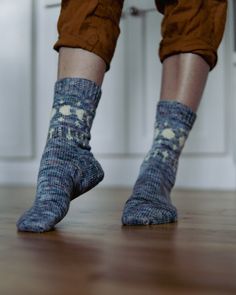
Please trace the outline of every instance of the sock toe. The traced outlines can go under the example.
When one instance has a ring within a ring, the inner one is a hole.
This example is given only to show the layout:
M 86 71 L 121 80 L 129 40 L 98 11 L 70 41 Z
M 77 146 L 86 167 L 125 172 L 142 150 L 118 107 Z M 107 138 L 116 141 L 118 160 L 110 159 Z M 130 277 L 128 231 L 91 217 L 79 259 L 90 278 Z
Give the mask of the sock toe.
M 125 226 L 125 224 L 129 225 L 148 224 L 159 224 L 175 222 L 177 221 L 177 210 L 171 203 L 170 206 L 162 206 L 159 204 L 142 203 L 144 202 L 140 203 L 135 206 L 131 207 L 127 206 L 124 210 L 122 217 L 122 222 Z
M 54 230 L 54 226 L 48 226 L 48 224 L 37 221 L 32 221 L 30 224 L 28 221 L 24 220 L 17 224 L 17 227 L 18 231 L 27 232 L 45 232 Z
M 127 216 L 122 216 L 122 224 L 125 225 L 148 225 L 149 223 L 149 219 L 146 217 L 145 216 L 141 217 L 140 216 L 138 217 L 134 214 L 133 216 L 132 214 Z
M 65 216 L 69 209 L 69 204 L 70 204 L 69 200 L 67 206 L 63 206 L 63 211 L 59 203 L 51 201 L 44 202 L 44 205 L 41 201 L 40 205 L 35 204 L 20 217 L 16 224 L 17 227 L 19 231 L 24 231 L 41 232 L 48 231 L 53 229 L 55 224 L 57 224 Z
M 40 232 L 42 232 L 49 231 L 54 229 L 55 222 L 55 218 L 53 218 L 50 220 L 47 214 L 47 217 L 45 217 L 45 213 L 44 215 L 32 216 L 34 215 L 24 215 L 17 223 L 17 227 L 18 231 Z

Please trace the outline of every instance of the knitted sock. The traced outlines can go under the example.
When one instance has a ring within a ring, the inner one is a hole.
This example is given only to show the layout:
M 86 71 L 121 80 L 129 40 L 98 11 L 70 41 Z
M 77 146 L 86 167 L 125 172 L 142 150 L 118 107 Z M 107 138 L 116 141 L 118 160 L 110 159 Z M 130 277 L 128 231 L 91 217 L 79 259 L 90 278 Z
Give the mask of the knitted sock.
M 17 222 L 17 227 L 19 231 L 42 232 L 52 230 L 57 223 L 65 216 L 69 209 L 70 201 L 89 190 L 99 183 L 104 177 L 103 169 L 93 155 L 89 143 L 91 137 L 90 131 L 95 114 L 97 106 L 101 96 L 101 88 L 94 82 L 86 79 L 78 78 L 65 78 L 59 80 L 55 83 L 54 98 L 49 129 L 46 143 L 41 160 L 38 174 L 36 194 L 35 200 L 33 206 L 23 214 Z
M 145 157 L 141 165 L 138 177 L 136 181 L 131 195 L 125 204 L 121 220 L 123 225 L 154 224 L 168 223 L 177 221 L 177 212 L 176 207 L 172 205 L 170 195 L 171 190 L 175 182 L 178 164 L 178 160 L 187 138 L 197 116 L 188 106 L 173 100 L 160 100 L 157 105 L 156 114 L 153 143 L 151 148 Z

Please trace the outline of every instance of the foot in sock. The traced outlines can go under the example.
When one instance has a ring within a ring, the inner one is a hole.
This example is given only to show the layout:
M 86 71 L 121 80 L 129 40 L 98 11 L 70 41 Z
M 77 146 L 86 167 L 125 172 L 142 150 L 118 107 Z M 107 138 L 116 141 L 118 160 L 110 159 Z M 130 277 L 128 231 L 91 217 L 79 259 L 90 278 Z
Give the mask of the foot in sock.
M 55 87 L 54 98 L 49 129 L 46 144 L 41 159 L 37 182 L 36 196 L 32 207 L 23 214 L 17 222 L 17 227 L 19 231 L 41 232 L 52 230 L 57 223 L 62 220 L 69 210 L 70 201 L 91 189 L 99 183 L 104 177 L 104 173 L 102 167 L 92 154 L 89 142 L 91 137 L 90 132 L 92 124 L 101 95 L 101 88 L 94 82 L 86 79 L 78 78 L 64 78 L 56 82 Z
M 179 157 L 183 148 L 189 133 L 192 128 L 197 116 L 188 106 L 174 100 L 160 100 L 157 105 L 156 114 L 153 143 L 151 148 L 145 157 L 140 167 L 139 174 L 133 188 L 132 194 L 125 203 L 121 219 L 123 225 L 136 225 L 159 224 L 176 222 L 178 218 L 177 210 L 171 201 L 170 194 L 175 182 Z

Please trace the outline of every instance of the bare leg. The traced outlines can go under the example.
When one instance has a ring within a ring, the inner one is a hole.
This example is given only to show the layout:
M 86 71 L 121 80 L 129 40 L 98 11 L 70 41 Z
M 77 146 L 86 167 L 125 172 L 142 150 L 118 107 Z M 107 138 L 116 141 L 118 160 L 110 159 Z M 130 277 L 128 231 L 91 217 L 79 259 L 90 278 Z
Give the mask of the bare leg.
M 145 157 L 141 165 L 138 177 L 133 188 L 132 194 L 125 204 L 122 216 L 122 223 L 125 225 L 139 225 L 169 223 L 177 221 L 177 208 L 172 204 L 170 195 L 175 182 L 178 165 L 178 160 L 185 143 L 195 121 L 196 117 L 196 111 L 200 102 L 210 67 L 201 56 L 190 53 L 185 53 L 171 56 L 165 59 L 163 63 L 162 81 L 160 97 L 156 111 L 156 117 L 153 143 L 151 148 Z
M 103 81 L 104 76 L 106 67 L 106 65 L 103 59 L 97 55 L 93 53 L 83 49 L 79 48 L 73 48 L 61 47 L 59 51 L 58 74 L 58 79 L 69 77 L 76 77 L 88 79 L 93 81 L 99 85 L 101 85 Z
M 196 54 L 188 53 L 183 53 L 171 56 L 165 59 L 163 63 L 162 79 L 161 88 L 160 99 L 167 99 L 176 100 L 189 106 L 195 113 L 199 105 L 202 95 L 207 79 L 210 67 L 202 57 Z

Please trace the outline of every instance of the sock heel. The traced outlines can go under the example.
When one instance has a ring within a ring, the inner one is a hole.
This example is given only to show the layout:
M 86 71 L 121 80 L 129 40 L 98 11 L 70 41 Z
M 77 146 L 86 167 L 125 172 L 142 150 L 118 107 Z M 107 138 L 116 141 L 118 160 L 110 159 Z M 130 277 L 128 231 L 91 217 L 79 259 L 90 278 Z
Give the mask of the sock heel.
M 91 152 L 90 153 L 89 151 L 90 155 L 83 156 L 79 159 L 78 163 L 79 165 L 77 169 L 73 178 L 74 180 L 74 187 L 73 191 L 71 195 L 71 200 L 72 200 L 88 191 L 94 187 L 103 180 L 105 174 L 103 169 L 101 165 Z

